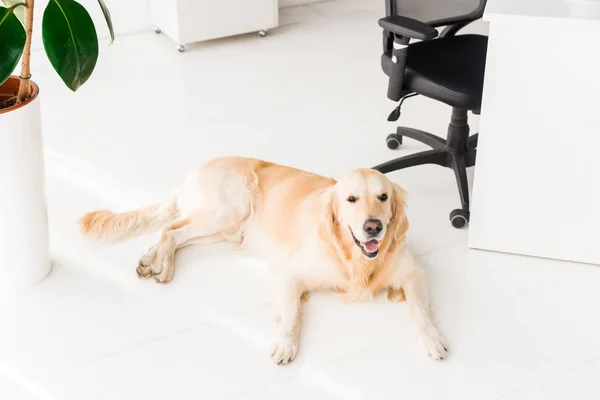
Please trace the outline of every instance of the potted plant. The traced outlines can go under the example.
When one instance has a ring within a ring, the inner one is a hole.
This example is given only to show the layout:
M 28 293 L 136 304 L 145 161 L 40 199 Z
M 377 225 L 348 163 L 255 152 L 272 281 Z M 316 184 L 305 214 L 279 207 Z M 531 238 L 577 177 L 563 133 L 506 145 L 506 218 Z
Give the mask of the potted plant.
M 30 59 L 34 14 L 34 0 L 0 0 L 0 288 L 12 288 L 28 286 L 38 282 L 48 275 L 51 269 L 51 262 L 49 253 L 48 226 L 44 189 L 44 164 L 39 102 L 39 88 L 31 79 Z M 50 62 L 60 77 L 71 90 L 75 91 L 86 82 L 93 72 L 98 57 L 99 47 L 97 33 L 91 17 L 82 5 L 73 0 L 50 0 L 44 10 L 41 29 L 44 50 Z M 103 0 L 98 0 L 108 26 L 112 43 L 114 36 L 110 14 Z M 21 64 L 20 75 L 12 75 L 20 60 Z

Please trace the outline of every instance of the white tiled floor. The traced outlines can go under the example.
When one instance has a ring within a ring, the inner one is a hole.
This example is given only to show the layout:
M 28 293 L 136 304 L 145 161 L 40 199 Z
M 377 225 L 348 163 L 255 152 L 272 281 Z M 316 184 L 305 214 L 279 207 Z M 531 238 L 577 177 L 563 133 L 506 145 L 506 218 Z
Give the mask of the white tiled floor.
M 597 377 L 600 370 L 599 267 L 467 250 L 467 232 L 454 230 L 447 221 L 448 212 L 459 204 L 452 172 L 434 167 L 422 167 L 389 174 L 409 191 L 410 245 L 429 277 L 433 303 L 452 352 L 447 360 L 437 364 L 423 355 L 416 343 L 403 306 L 379 298 L 370 303 L 344 305 L 333 295 L 313 295 L 307 308 L 300 355 L 292 365 L 283 368 L 272 365 L 267 353 L 274 329 L 269 277 L 261 262 L 223 247 L 185 249 L 179 254 L 177 278 L 167 287 L 136 279 L 134 268 L 138 258 L 155 238 L 144 237 L 108 248 L 83 241 L 73 223 L 83 211 L 106 206 L 120 210 L 159 199 L 193 167 L 217 155 L 236 154 L 260 157 L 337 177 L 356 167 L 371 166 L 398 155 L 385 147 L 384 137 L 394 129 L 385 119 L 394 105 L 385 98 L 386 79 L 379 67 L 381 33 L 375 21 L 383 12 L 382 0 L 339 0 L 282 10 L 282 26 L 264 39 L 249 35 L 193 46 L 184 54 L 177 53 L 167 38 L 152 33 L 120 37 L 110 49 L 104 48 L 94 77 L 76 94 L 69 93 L 38 53 L 34 62 L 37 82 L 41 84 L 48 165 L 48 195 L 55 269 L 46 280 L 31 289 L 0 294 L 0 400 L 158 399 L 386 399 L 395 398 L 428 399 L 444 397 L 463 399 L 599 399 Z M 406 102 L 401 123 L 444 134 L 450 109 L 427 99 L 415 98 Z M 400 151 L 407 154 L 424 148 L 408 140 Z M 483 32 L 486 26 L 476 25 L 470 29 Z

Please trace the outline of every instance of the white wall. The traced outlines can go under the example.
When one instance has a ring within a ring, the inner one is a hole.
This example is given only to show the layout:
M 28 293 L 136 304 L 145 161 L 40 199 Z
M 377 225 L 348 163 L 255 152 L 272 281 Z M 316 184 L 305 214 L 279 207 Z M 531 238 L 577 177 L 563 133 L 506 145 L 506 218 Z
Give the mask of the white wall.
M 324 0 L 279 0 L 279 6 L 280 8 L 294 6 L 318 2 Z

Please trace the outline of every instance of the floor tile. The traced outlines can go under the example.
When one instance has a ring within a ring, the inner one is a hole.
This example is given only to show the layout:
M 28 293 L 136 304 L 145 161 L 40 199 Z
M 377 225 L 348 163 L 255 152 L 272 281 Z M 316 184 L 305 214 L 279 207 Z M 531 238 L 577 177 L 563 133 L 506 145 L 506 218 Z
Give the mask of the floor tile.
M 358 303 L 344 303 L 336 294 L 313 294 L 304 308 L 303 321 L 299 354 L 295 362 L 305 371 L 345 357 L 350 353 L 355 353 L 371 347 L 377 343 L 389 341 L 401 336 L 411 341 L 414 337 L 414 329 L 409 325 L 406 305 L 388 302 L 384 295 L 378 296 L 375 300 Z M 276 326 L 274 322 L 275 309 L 270 303 L 236 315 L 231 318 L 230 325 L 238 327 L 233 330 L 247 332 L 256 344 L 269 345 L 276 332 Z
M 0 362 L 13 367 L 28 377 L 36 377 L 86 361 L 91 360 L 200 323 L 194 313 L 186 309 L 169 309 L 167 305 L 151 298 L 141 298 L 126 292 L 117 287 L 87 276 L 82 272 L 55 264 L 52 274 L 41 283 L 29 289 L 0 297 L 0 319 L 11 322 L 9 328 L 0 330 Z
M 456 245 L 420 256 L 418 260 L 427 273 L 433 302 L 439 315 L 445 318 L 462 315 L 491 306 L 515 300 L 518 296 L 572 279 L 585 275 L 597 280 L 600 270 L 589 266 L 544 259 L 468 249 L 464 242 Z
M 566 370 L 551 376 L 541 381 L 501 397 L 504 400 L 558 400 L 568 398 L 587 400 L 591 400 L 600 398 L 600 384 L 598 384 L 598 377 L 600 373 L 600 361 L 596 359 L 590 362 L 584 363 L 571 369 Z
M 49 392 L 61 400 L 96 399 L 124 399 L 139 398 L 161 400 L 167 398 L 186 400 L 202 398 L 219 399 L 227 399 L 254 391 L 290 377 L 297 367 L 281 368 L 273 364 L 268 355 L 268 349 L 257 349 L 250 345 L 242 338 L 224 328 L 212 326 L 204 326 L 162 339 L 56 374 L 44 378 L 40 382 Z
M 352 397 L 340 397 L 338 393 L 330 393 L 330 388 L 322 387 L 316 383 L 310 383 L 309 379 L 304 378 L 302 373 L 298 378 L 290 379 L 284 381 L 267 387 L 246 395 L 234 398 L 237 400 L 278 400 L 282 399 L 291 400 L 303 400 L 307 399 L 326 400 L 350 399 Z M 360 400 L 369 400 L 365 398 Z
M 279 14 L 279 22 L 280 28 L 277 29 L 278 32 L 281 28 L 290 25 L 313 23 L 317 23 L 319 22 L 324 23 L 328 21 L 328 18 L 324 15 L 315 11 L 309 7 L 289 7 L 280 9 Z
M 20 383 L 9 377 L 0 372 L 0 399 L 15 400 L 55 400 L 43 395 L 46 393 L 37 393 L 43 396 L 35 396 L 36 389 L 32 390 L 24 386 Z
M 378 399 L 388 398 L 400 380 L 403 392 L 410 397 L 430 399 L 448 396 L 459 398 L 494 399 L 534 382 L 538 381 L 569 367 L 575 366 L 591 358 L 600 356 L 600 324 L 594 319 L 587 318 L 594 310 L 598 295 L 590 289 L 597 285 L 598 276 L 594 276 L 584 285 L 578 284 L 579 293 L 564 297 L 555 295 L 563 288 L 571 293 L 577 289 L 559 282 L 540 288 L 533 287 L 530 291 L 509 301 L 499 303 L 472 313 L 441 320 L 440 324 L 449 344 L 450 354 L 448 359 L 440 363 L 433 362 L 422 354 L 419 348 L 404 337 L 382 344 L 324 367 L 321 371 L 327 380 L 334 381 L 364 395 L 370 395 Z

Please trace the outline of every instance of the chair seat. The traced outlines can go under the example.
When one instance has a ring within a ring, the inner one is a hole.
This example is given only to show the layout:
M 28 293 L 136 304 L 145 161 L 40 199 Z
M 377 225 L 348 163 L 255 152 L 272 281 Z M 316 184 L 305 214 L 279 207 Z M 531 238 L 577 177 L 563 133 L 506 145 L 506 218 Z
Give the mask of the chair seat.
M 403 90 L 414 92 L 445 103 L 453 107 L 471 110 L 480 110 L 481 104 L 487 47 L 487 37 L 480 35 L 460 35 L 415 43 L 408 46 L 407 66 L 403 84 Z M 392 66 L 390 50 L 382 55 L 382 67 L 385 73 L 389 75 Z

